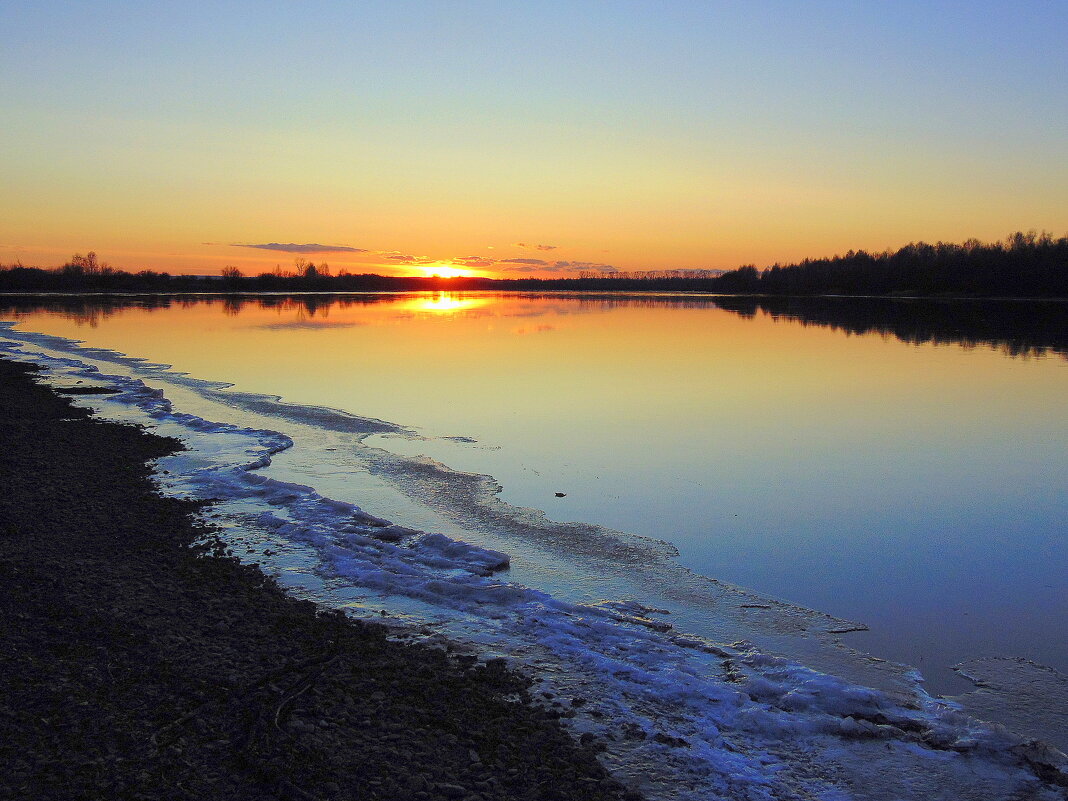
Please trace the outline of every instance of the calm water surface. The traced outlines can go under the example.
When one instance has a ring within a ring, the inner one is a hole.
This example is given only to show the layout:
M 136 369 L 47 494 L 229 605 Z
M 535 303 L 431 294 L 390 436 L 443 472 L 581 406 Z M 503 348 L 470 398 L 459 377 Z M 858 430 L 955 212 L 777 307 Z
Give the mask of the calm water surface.
M 379 436 L 375 444 L 405 454 L 425 454 L 456 469 L 493 475 L 512 504 L 546 510 L 553 519 L 587 521 L 672 542 L 683 564 L 704 574 L 871 626 L 871 632 L 849 635 L 853 645 L 921 668 L 935 689 L 954 687 L 948 665 L 983 655 L 1024 656 L 1068 672 L 1068 548 L 1064 542 L 1068 514 L 1067 309 L 1056 304 L 916 304 L 845 300 L 787 304 L 653 296 L 580 298 L 563 296 L 385 295 L 112 300 L 2 299 L 0 319 L 17 321 L 22 330 L 49 333 L 165 363 L 197 377 L 232 382 L 238 389 L 280 395 L 287 401 L 327 406 L 416 428 L 426 440 Z

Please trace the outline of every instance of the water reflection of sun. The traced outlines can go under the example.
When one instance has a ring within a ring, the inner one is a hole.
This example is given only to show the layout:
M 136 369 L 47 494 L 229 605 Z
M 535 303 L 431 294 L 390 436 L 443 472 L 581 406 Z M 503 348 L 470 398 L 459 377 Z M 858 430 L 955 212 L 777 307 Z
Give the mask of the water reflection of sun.
M 453 313 L 484 305 L 487 301 L 483 299 L 469 297 L 455 293 L 439 292 L 431 296 L 421 297 L 411 302 L 411 308 L 420 311 L 442 313 Z

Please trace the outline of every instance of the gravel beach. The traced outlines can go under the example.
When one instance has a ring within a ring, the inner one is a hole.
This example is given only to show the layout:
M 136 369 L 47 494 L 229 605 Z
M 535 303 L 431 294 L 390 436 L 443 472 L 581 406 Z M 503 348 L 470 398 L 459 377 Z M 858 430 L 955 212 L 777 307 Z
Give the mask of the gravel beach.
M 147 462 L 182 446 L 132 426 L 100 421 L 33 380 L 33 368 L 0 360 L 0 766 L 0 799 L 568 799 L 638 799 L 608 776 L 597 760 L 597 742 L 580 744 L 560 725 L 560 713 L 531 703 L 529 680 L 498 661 L 482 663 L 455 651 L 394 642 L 384 629 L 289 597 L 256 567 L 239 564 L 194 517 L 195 506 L 156 493 Z

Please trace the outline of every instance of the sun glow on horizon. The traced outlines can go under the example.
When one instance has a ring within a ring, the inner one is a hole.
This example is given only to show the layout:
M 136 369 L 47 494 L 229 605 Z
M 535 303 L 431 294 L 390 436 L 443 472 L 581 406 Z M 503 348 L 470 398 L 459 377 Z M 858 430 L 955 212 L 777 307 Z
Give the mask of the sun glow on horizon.
M 425 274 L 429 277 L 451 278 L 462 277 L 469 277 L 474 275 L 470 270 L 447 263 L 437 263 L 423 267 Z

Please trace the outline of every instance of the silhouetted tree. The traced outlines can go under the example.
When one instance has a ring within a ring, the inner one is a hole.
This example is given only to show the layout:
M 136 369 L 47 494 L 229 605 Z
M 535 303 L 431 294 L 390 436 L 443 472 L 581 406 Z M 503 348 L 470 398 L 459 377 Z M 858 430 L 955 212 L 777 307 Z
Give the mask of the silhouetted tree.
M 897 250 L 878 253 L 850 250 L 843 256 L 806 260 L 790 265 L 776 264 L 761 271 L 749 264 L 730 271 L 684 270 L 607 274 L 584 269 L 577 277 L 500 279 L 480 278 L 400 277 L 342 272 L 334 277 L 325 263 L 317 266 L 302 258 L 295 259 L 295 271 L 286 272 L 278 264 L 274 271 L 246 278 L 234 267 L 225 268 L 222 280 L 203 276 L 178 276 L 142 271 L 135 275 L 115 270 L 99 262 L 95 253 L 76 255 L 58 271 L 14 265 L 0 268 L 0 290 L 98 292 L 120 291 L 197 292 L 225 290 L 254 292 L 317 291 L 473 290 L 482 289 L 535 291 L 558 290 L 577 292 L 650 291 L 777 295 L 842 295 L 1068 297 L 1068 237 L 1054 238 L 1050 233 L 1029 231 L 1012 233 L 1003 241 L 986 245 L 972 238 L 961 244 L 912 242 Z

